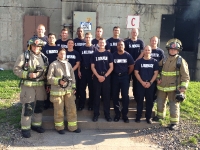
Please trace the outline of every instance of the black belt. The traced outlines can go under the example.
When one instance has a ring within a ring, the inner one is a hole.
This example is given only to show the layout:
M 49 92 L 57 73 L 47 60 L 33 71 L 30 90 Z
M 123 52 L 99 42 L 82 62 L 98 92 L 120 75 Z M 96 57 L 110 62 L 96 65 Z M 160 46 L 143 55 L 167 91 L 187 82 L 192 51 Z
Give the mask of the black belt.
M 90 67 L 80 66 L 84 69 L 92 69 Z
M 127 75 L 129 74 L 126 72 L 122 73 L 114 73 L 118 76 L 122 76 Z
M 105 75 L 107 73 L 105 72 L 100 72 L 97 74 L 101 75 Z

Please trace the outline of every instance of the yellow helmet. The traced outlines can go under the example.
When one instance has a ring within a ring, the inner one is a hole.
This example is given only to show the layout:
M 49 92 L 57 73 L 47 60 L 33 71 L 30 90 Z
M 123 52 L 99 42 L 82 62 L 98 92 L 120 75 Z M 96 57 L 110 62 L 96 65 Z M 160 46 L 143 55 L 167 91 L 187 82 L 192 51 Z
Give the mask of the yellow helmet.
M 175 38 L 171 39 L 166 43 L 166 48 L 167 50 L 171 49 L 175 49 L 179 51 L 181 51 L 183 49 L 182 44 L 182 43 L 179 39 Z

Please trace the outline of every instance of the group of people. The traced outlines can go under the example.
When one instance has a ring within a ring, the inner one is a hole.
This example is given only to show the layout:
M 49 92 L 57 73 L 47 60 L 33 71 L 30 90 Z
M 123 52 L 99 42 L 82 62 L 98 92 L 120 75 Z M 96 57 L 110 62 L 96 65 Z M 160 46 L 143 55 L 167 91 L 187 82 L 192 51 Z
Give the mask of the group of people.
M 138 38 L 139 31 L 136 27 L 131 30 L 131 35 L 130 39 L 124 40 L 120 37 L 120 27 L 116 26 L 113 29 L 113 36 L 107 40 L 103 38 L 103 28 L 99 26 L 96 27 L 95 39 L 93 39 L 92 34 L 88 32 L 84 34 L 84 30 L 81 27 L 77 28 L 77 38 L 73 39 L 68 39 L 68 30 L 65 28 L 61 30 L 61 39 L 56 40 L 56 34 L 50 33 L 45 37 L 45 26 L 41 24 L 37 29 L 37 34 L 28 41 L 28 50 L 19 56 L 14 66 L 14 73 L 21 78 L 21 89 L 20 100 L 22 104 L 21 125 L 22 136 L 26 138 L 31 137 L 30 129 L 42 133 L 46 131 L 42 128 L 42 110 L 50 107 L 50 100 L 53 104 L 54 110 L 54 120 L 55 128 L 59 134 L 64 134 L 64 106 L 65 108 L 68 125 L 68 130 L 77 133 L 81 132 L 77 125 L 77 110 L 82 111 L 86 104 L 86 87 L 88 86 L 89 95 L 88 106 L 88 111 L 93 111 L 93 116 L 92 121 L 97 122 L 99 116 L 100 102 L 103 101 L 103 108 L 105 119 L 109 122 L 113 121 L 118 122 L 121 118 L 125 123 L 129 123 L 128 113 L 129 101 L 129 93 L 130 79 L 133 83 L 133 94 L 137 104 L 137 113 L 135 122 L 139 123 L 142 115 L 144 97 L 146 102 L 146 122 L 151 124 L 152 109 L 155 99 L 157 102 L 157 115 L 152 119 L 156 121 L 165 117 L 166 98 L 168 97 L 170 104 L 170 110 L 171 124 L 169 128 L 172 130 L 178 129 L 179 117 L 179 111 L 180 99 L 184 97 L 184 93 L 187 88 L 189 81 L 189 76 L 188 67 L 186 61 L 178 55 L 182 48 L 182 44 L 180 40 L 176 39 L 172 39 L 165 45 L 168 51 L 168 55 L 164 57 L 164 51 L 157 47 L 158 43 L 158 37 L 154 36 L 150 38 L 150 45 L 144 46 L 144 42 Z M 114 120 L 110 115 L 110 101 L 112 99 L 115 113 Z M 75 99 L 78 104 L 76 109 Z M 122 99 L 119 98 L 120 92 Z

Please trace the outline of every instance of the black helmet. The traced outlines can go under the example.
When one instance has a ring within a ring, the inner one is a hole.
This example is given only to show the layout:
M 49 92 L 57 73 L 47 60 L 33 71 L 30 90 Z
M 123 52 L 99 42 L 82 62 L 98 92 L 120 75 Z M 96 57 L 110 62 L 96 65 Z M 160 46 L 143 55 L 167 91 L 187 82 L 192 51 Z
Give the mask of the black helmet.
M 171 49 L 175 49 L 179 51 L 181 51 L 183 49 L 181 41 L 179 39 L 173 38 L 174 39 L 170 39 L 166 44 L 166 48 L 167 50 Z

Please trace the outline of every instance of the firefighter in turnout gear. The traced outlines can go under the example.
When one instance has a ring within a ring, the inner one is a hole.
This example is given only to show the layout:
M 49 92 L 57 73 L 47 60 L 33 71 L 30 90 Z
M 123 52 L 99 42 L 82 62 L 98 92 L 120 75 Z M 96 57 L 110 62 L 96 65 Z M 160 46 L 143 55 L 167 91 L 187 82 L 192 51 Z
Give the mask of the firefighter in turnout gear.
M 13 69 L 14 74 L 21 78 L 20 83 L 21 88 L 20 99 L 21 104 L 22 102 L 21 124 L 21 132 L 23 137 L 27 138 L 31 137 L 30 129 L 31 129 L 39 133 L 42 133 L 46 131 L 41 127 L 42 125 L 42 118 L 43 104 L 46 97 L 46 95 L 44 85 L 44 81 L 45 77 L 46 69 L 48 66 L 48 60 L 46 56 L 40 51 L 42 46 L 43 46 L 43 41 L 38 38 L 34 37 L 28 41 L 28 50 L 27 50 L 22 54 L 18 57 Z
M 68 124 L 68 130 L 73 132 L 80 133 L 81 131 L 77 126 L 77 115 L 75 101 L 75 96 L 76 84 L 75 79 L 74 72 L 71 65 L 66 58 L 66 49 L 62 48 L 58 50 L 58 55 L 57 60 L 52 63 L 51 64 L 49 68 L 47 77 L 48 81 L 51 85 L 50 96 L 50 101 L 53 103 L 54 107 L 54 118 L 55 128 L 59 134 L 65 134 L 64 127 L 64 106 L 65 108 Z
M 180 109 L 180 97 L 182 101 L 184 98 L 182 97 L 186 90 L 188 86 L 190 78 L 188 69 L 188 65 L 186 61 L 178 54 L 182 49 L 182 44 L 180 40 L 176 39 L 171 39 L 167 42 L 166 46 L 169 55 L 165 58 L 159 62 L 159 66 L 162 66 L 160 70 L 160 74 L 158 75 L 157 84 L 158 91 L 157 100 L 157 116 L 152 119 L 155 121 L 159 121 L 157 120 L 162 119 L 165 117 L 167 98 L 167 96 L 169 100 L 170 114 L 170 121 L 171 125 L 169 127 L 170 130 L 177 130 L 178 128 L 177 124 L 179 123 Z

